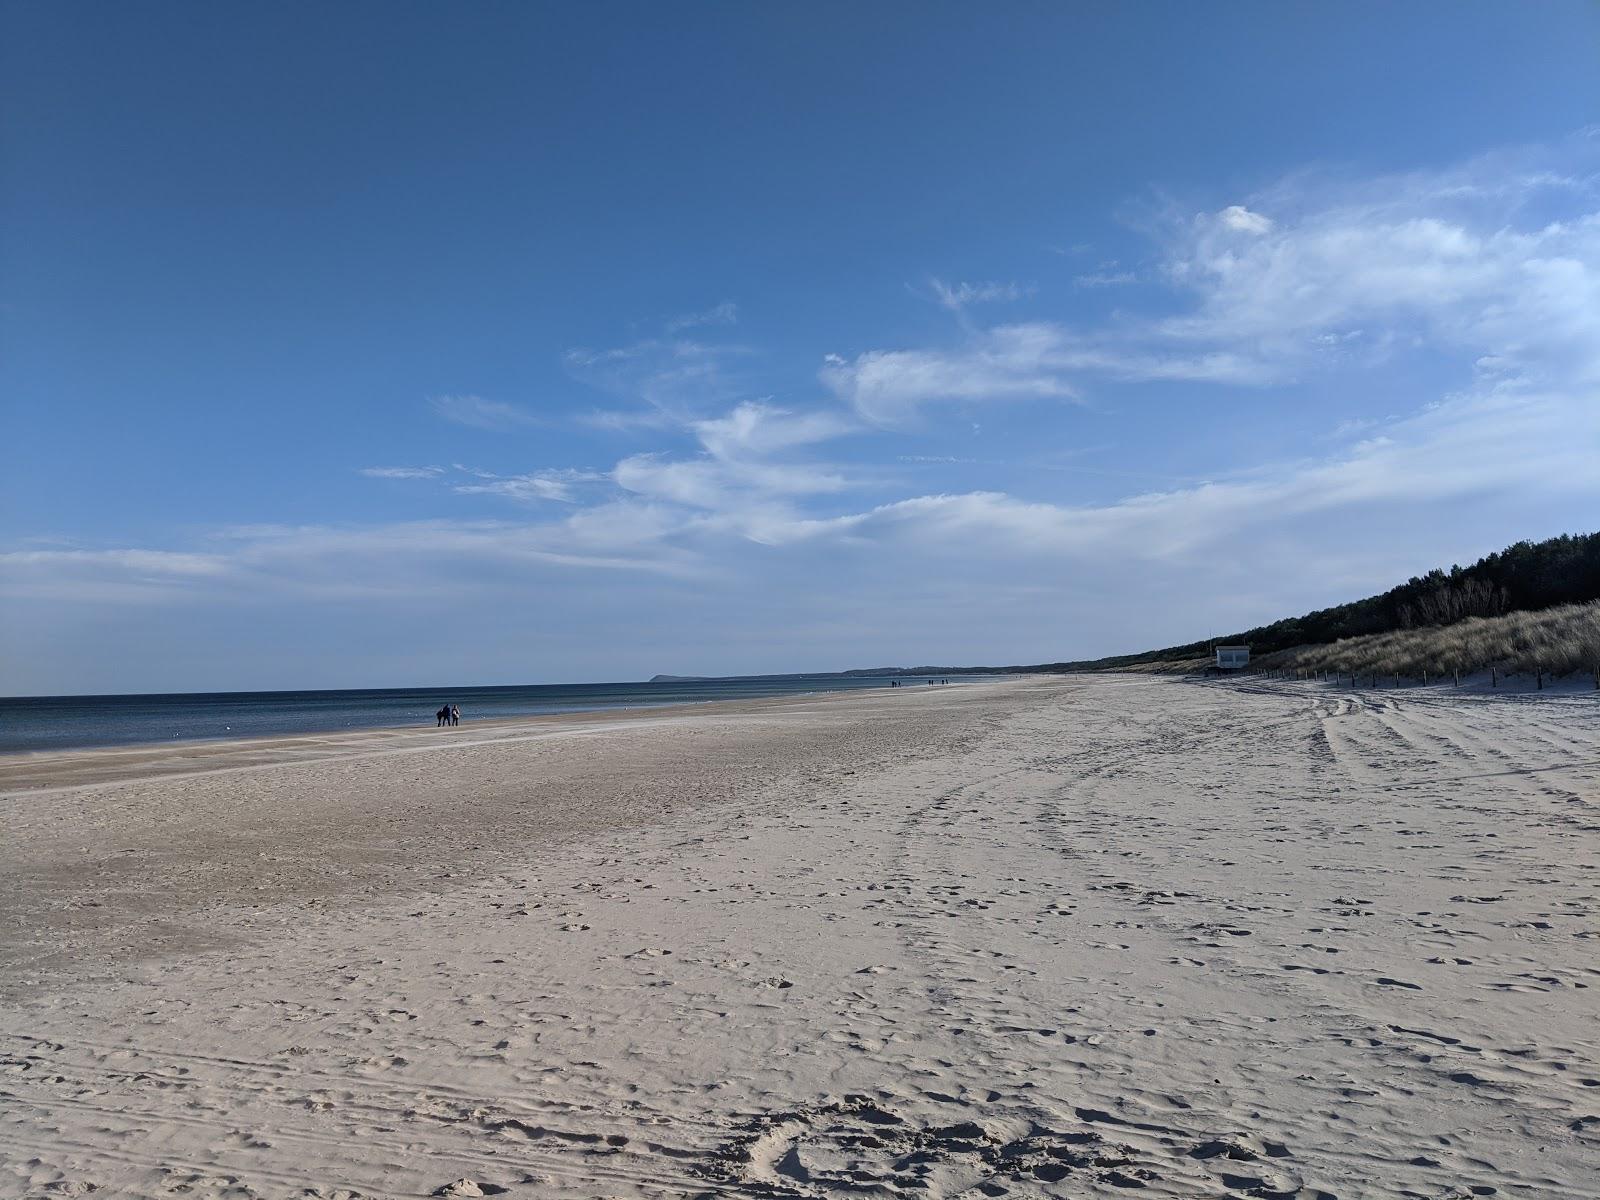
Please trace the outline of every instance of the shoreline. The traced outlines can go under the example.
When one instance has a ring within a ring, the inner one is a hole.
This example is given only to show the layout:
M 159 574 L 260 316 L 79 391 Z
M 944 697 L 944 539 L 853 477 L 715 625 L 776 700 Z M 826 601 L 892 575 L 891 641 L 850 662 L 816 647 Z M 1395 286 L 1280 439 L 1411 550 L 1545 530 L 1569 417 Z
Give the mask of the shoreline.
M 696 714 L 754 712 L 809 703 L 855 700 L 892 694 L 896 697 L 931 694 L 931 688 L 823 690 L 761 697 L 704 700 L 610 707 L 576 711 L 464 719 L 460 726 L 439 728 L 420 723 L 285 734 L 179 740 L 44 750 L 0 751 L 0 802 L 15 795 L 113 784 L 154 777 L 174 778 L 223 770 L 244 770 L 340 757 L 351 751 L 366 749 L 367 756 L 468 746 L 503 740 L 518 732 L 549 735 L 591 724 L 608 728 L 621 722 L 689 718 Z M 963 690 L 1013 685 L 1029 677 L 1011 676 L 961 684 Z M 196 768 L 195 760 L 222 760 L 245 757 L 256 761 L 235 763 L 224 761 Z M 479 731 L 490 736 L 468 736 Z M 80 775 L 91 778 L 56 778 Z
M 792 676 L 719 679 L 443 688 L 355 689 L 0 698 L 0 720 L 12 733 L 0 741 L 0 761 L 9 756 L 99 749 L 175 747 L 256 739 L 330 735 L 425 727 L 443 697 L 466 706 L 471 720 L 515 720 L 692 705 L 874 690 L 925 676 Z M 149 731 L 164 721 L 176 721 L 193 729 L 181 736 L 152 736 Z M 1013 675 L 956 673 L 955 682 L 1000 681 Z M 42 718 L 46 734 L 23 732 L 34 717 Z M 51 728 L 66 730 L 67 737 L 51 737 Z

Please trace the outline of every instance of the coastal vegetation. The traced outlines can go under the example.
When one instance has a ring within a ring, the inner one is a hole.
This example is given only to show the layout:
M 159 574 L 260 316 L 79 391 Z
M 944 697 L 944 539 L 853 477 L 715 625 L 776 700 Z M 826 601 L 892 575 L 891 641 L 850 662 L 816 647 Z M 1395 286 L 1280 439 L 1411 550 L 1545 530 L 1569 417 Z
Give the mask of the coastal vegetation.
M 1217 643 L 1249 645 L 1257 668 L 1411 675 L 1483 671 L 1560 675 L 1600 669 L 1600 532 L 1517 543 L 1468 565 L 1432 570 L 1380 594 L 1215 639 L 1104 659 L 1046 665 L 1043 670 L 1193 670 L 1208 666 Z
M 1259 666 L 1301 672 L 1383 676 L 1434 677 L 1492 671 L 1506 674 L 1556 677 L 1600 671 L 1600 605 L 1600 601 L 1486 617 L 1470 616 L 1452 623 L 1345 639 L 1329 644 L 1298 647 L 1266 656 Z

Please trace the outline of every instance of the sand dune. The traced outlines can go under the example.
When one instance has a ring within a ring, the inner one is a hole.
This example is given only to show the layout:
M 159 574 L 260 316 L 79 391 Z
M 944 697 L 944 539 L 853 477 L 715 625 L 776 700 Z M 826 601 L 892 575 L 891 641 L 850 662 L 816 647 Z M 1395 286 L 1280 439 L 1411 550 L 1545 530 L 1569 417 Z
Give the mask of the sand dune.
M 4 762 L 4 1008 L 0 1010 L 0 1196 L 380 1197 L 391 1196 L 1149 1197 L 1600 1197 L 1600 708 L 1591 696 L 1498 697 L 1096 676 L 747 704 L 690 713 L 503 724 L 456 741 L 367 738 L 211 750 L 200 760 Z

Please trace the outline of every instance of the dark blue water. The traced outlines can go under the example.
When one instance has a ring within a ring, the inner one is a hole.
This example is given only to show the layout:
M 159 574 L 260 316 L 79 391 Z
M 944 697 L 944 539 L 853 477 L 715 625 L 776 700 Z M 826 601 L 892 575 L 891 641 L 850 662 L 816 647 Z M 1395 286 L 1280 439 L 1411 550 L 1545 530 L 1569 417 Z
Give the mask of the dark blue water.
M 641 683 L 275 692 L 253 692 L 22 698 L 0 698 L 0 753 L 193 740 L 210 740 L 412 725 L 433 726 L 435 712 L 444 704 L 460 705 L 463 726 L 482 718 L 600 710 L 889 687 L 888 678 L 821 676 Z M 948 676 L 951 685 L 994 676 Z M 925 675 L 905 678 L 906 687 L 926 686 Z

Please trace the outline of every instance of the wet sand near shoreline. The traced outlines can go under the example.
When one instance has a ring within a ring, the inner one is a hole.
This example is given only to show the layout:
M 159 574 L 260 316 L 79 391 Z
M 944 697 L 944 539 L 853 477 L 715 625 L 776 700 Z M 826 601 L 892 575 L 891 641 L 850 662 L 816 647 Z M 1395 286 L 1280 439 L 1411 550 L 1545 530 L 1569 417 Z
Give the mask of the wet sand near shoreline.
M 686 716 L 756 714 L 797 706 L 804 707 L 826 699 L 873 698 L 877 691 L 855 690 L 739 700 L 723 700 L 613 708 L 582 712 L 483 718 L 468 713 L 457 727 L 441 727 L 426 723 L 231 739 L 167 740 L 140 744 L 0 754 L 0 796 L 16 792 L 136 781 L 150 778 L 400 752 L 458 748 L 481 743 L 609 730 L 621 722 L 638 729 L 640 721 L 681 719 Z M 907 692 L 922 694 L 923 688 L 894 689 L 896 699 Z
M 862 693 L 324 738 L 147 751 L 131 760 L 91 751 L 1 782 L 0 1196 L 636 1196 L 907 1197 L 1600 1196 L 1600 706 L 1584 695 L 1494 698 L 1100 675 Z

